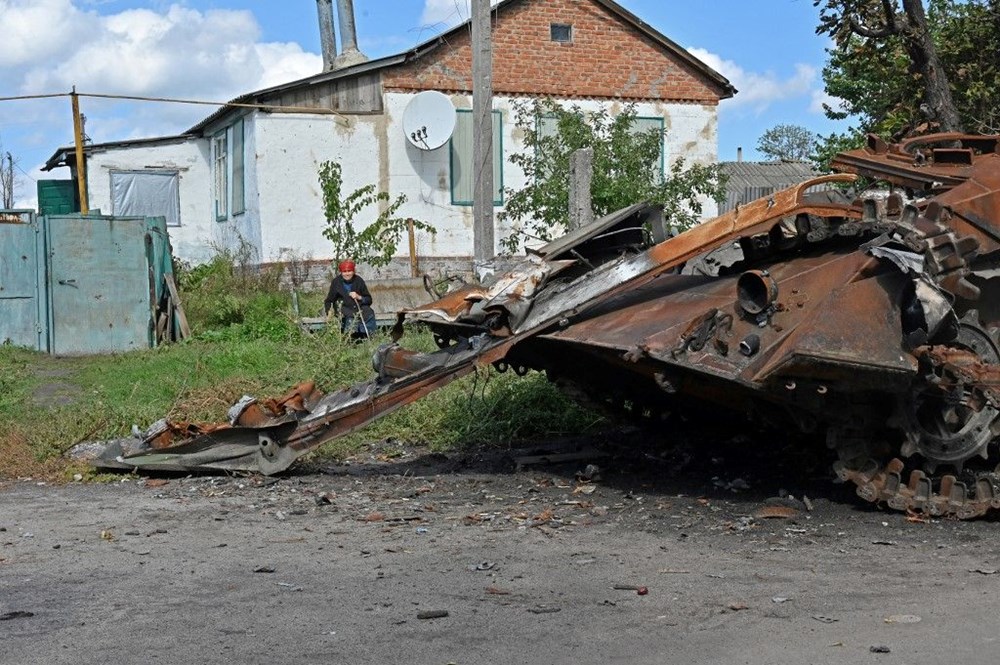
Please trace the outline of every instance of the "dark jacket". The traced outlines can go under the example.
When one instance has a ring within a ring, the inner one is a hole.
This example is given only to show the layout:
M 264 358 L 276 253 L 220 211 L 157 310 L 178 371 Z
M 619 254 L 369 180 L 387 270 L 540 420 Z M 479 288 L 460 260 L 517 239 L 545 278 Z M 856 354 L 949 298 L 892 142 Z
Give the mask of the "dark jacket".
M 355 274 L 350 283 L 346 282 L 341 275 L 337 275 L 332 281 L 327 295 L 324 302 L 324 311 L 328 313 L 334 306 L 339 308 L 341 318 L 346 321 L 351 319 L 357 315 L 360 307 L 362 318 L 367 319 L 374 316 L 374 312 L 371 310 L 372 298 L 364 279 Z M 348 295 L 352 290 L 361 296 L 360 300 L 356 301 Z

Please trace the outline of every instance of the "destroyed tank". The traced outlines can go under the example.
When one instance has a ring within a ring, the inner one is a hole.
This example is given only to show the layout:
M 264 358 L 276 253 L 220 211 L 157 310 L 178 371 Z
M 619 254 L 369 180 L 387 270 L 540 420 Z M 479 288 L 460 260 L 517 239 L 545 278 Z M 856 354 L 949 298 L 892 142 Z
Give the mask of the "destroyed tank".
M 864 149 L 839 154 L 832 163 L 838 173 L 813 179 L 748 203 L 670 238 L 660 209 L 637 203 L 530 252 L 490 284 L 466 286 L 426 305 L 400 312 L 391 343 L 379 348 L 373 359 L 375 379 L 325 395 L 306 382 L 276 400 L 243 399 L 230 410 L 228 424 L 200 425 L 162 421 L 137 436 L 88 448 L 98 466 L 131 469 L 212 469 L 281 472 L 304 453 L 488 364 L 519 373 L 538 369 L 574 396 L 639 416 L 708 412 L 733 420 L 749 419 L 782 429 L 822 436 L 837 455 L 836 474 L 856 484 L 859 497 L 898 509 L 970 519 L 1000 507 L 1000 476 L 995 472 L 1000 421 L 1000 191 L 1000 137 L 940 133 L 890 145 L 872 136 Z M 431 329 L 439 351 L 419 354 L 400 345 L 404 322 L 421 322 Z

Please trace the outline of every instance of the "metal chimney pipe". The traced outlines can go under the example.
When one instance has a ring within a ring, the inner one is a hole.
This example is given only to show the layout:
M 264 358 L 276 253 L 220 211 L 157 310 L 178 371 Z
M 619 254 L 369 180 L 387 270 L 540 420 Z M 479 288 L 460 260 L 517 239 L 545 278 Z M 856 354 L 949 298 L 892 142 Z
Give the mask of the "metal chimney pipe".
M 742 147 L 738 147 L 737 150 L 737 162 L 741 162 L 743 161 L 742 156 Z
M 318 20 L 324 72 L 332 71 L 335 67 L 335 61 L 337 54 L 336 36 L 334 30 L 332 0 L 316 0 L 317 4 Z
M 358 50 L 353 4 L 353 0 L 337 0 L 337 11 L 339 20 L 342 45 L 342 52 L 336 57 L 335 67 L 343 67 L 367 61 L 367 57 Z

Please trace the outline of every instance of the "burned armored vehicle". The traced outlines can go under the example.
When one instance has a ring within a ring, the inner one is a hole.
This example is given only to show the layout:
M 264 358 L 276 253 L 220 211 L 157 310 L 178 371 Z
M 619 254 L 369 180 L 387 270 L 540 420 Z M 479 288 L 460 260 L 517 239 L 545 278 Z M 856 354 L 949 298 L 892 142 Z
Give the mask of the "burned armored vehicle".
M 373 360 L 377 376 L 369 382 L 324 395 L 306 383 L 279 399 L 262 401 L 244 397 L 223 425 L 159 423 L 137 438 L 111 442 L 98 451 L 97 465 L 122 468 L 284 470 L 301 454 L 487 364 L 519 373 L 534 368 L 579 397 L 642 415 L 712 408 L 733 418 L 753 418 L 823 437 L 838 454 L 837 474 L 855 483 L 860 497 L 899 509 L 970 518 L 1000 507 L 1000 476 L 994 475 L 1000 426 L 1000 349 L 994 327 L 1000 325 L 1000 137 L 929 135 L 891 146 L 873 137 L 864 149 L 840 154 L 833 163 L 838 171 L 744 205 L 678 235 L 667 237 L 660 211 L 643 203 L 620 211 L 531 252 L 491 284 L 464 287 L 424 306 L 399 313 L 394 343 L 380 348 Z M 399 344 L 405 320 L 429 325 L 440 351 L 416 353 Z

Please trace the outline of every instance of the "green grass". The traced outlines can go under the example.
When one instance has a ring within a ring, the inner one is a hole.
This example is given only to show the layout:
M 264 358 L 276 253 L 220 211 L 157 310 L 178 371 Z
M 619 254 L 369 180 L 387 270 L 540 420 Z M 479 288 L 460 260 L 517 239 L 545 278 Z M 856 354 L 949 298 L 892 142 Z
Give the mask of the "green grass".
M 116 355 L 60 358 L 0 344 L 0 478 L 66 471 L 60 454 L 80 441 L 128 436 L 134 424 L 143 429 L 160 418 L 193 422 L 225 422 L 228 407 L 246 393 L 261 398 L 279 396 L 301 381 L 313 380 L 324 393 L 372 378 L 371 355 L 378 344 L 390 341 L 383 337 L 359 345 L 344 339 L 336 328 L 317 334 L 303 333 L 295 323 L 289 293 L 278 290 L 276 275 L 239 270 L 229 259 L 220 259 L 179 274 L 186 311 L 196 336 L 181 343 Z M 603 423 L 600 417 L 577 406 L 536 373 L 521 377 L 488 368 L 458 380 L 340 440 L 327 444 L 315 453 L 320 456 L 341 456 L 354 452 L 366 443 L 390 439 L 444 449 L 472 445 L 501 445 L 588 431 Z M 419 327 L 406 332 L 404 347 L 431 352 L 435 347 L 430 334 Z M 299 301 L 307 307 L 321 306 L 322 294 L 306 294 Z
M 200 340 L 112 356 L 60 358 L 0 345 L 0 451 L 25 445 L 34 461 L 53 460 L 77 442 L 127 436 L 135 423 L 142 429 L 163 416 L 175 421 L 223 422 L 228 407 L 246 393 L 264 398 L 282 394 L 298 382 L 313 379 L 325 393 L 373 377 L 369 359 L 377 341 L 356 345 L 335 334 L 303 335 L 288 340 L 252 339 Z M 512 373 L 500 374 L 491 368 L 457 381 L 319 450 L 317 455 L 337 457 L 354 452 L 365 443 L 390 439 L 442 450 L 471 445 L 501 445 L 586 431 L 601 422 L 599 418 L 572 403 L 538 373 L 519 378 Z M 417 331 L 410 334 L 408 348 L 426 348 L 434 344 L 427 333 Z M 0 460 L 0 475 L 31 475 L 31 469 L 10 469 Z M 52 403 L 72 399 L 70 404 Z

